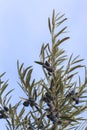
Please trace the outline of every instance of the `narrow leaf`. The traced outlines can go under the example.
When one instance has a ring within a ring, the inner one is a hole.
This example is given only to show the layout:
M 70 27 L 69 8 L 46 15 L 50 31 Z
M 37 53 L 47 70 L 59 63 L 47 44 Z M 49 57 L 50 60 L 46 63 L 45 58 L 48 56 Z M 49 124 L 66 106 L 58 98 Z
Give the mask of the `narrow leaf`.
M 64 19 L 57 23 L 56 26 L 59 26 L 60 25 L 68 19 L 66 18 L 64 18 Z
M 67 26 L 65 27 L 56 34 L 55 37 L 56 38 L 61 34 L 65 31 L 63 30 L 66 30 Z
M 0 78 L 4 75 L 5 75 L 6 72 L 5 72 L 1 74 L 0 77 Z
M 34 62 L 40 65 L 44 65 L 44 63 L 42 62 L 36 61 Z
M 48 25 L 50 33 L 51 33 L 51 27 L 50 18 L 48 18 Z
M 56 21 L 57 21 L 64 17 L 65 14 L 62 15 L 58 17 L 59 13 L 56 15 Z
M 7 82 L 9 81 L 6 81 L 3 85 L 0 92 L 0 94 L 1 96 L 7 87 L 8 85 Z
M 78 68 L 85 67 L 81 65 L 77 65 L 77 66 L 70 68 L 70 71 L 69 69 L 68 73 L 73 71 Z
M 59 45 L 69 39 L 71 37 L 66 37 L 61 40 L 58 40 L 56 44 L 55 43 L 55 47 L 59 46 Z
M 26 79 L 25 83 L 26 81 L 26 86 L 29 86 L 29 81 L 30 83 L 31 76 L 33 69 L 30 69 L 27 74 Z

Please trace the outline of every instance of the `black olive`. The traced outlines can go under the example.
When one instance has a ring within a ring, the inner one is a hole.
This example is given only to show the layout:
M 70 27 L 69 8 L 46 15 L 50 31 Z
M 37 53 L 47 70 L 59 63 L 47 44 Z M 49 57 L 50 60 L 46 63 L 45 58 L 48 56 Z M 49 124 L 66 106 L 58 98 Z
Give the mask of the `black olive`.
M 9 110 L 8 107 L 4 106 L 4 110 L 7 112 Z
M 66 97 L 70 97 L 75 94 L 75 90 L 73 90 L 69 92 L 66 96 Z
M 47 60 L 44 64 L 49 67 L 50 65 Z
M 58 122 L 58 125 L 61 125 L 62 123 L 62 121 L 60 119 Z
M 29 105 L 29 100 L 26 101 L 22 104 L 26 107 L 30 106 Z
M 79 104 L 79 99 L 80 98 L 76 97 L 71 98 L 73 99 L 73 102 L 74 100 L 76 104 Z
M 46 97 L 43 97 L 42 99 L 43 101 L 48 103 L 49 101 L 50 103 L 50 99 Z
M 49 100 L 53 100 L 53 98 L 50 93 L 46 92 L 45 94 L 48 99 L 49 97 Z
M 4 114 L 4 110 L 0 110 L 0 114 Z
M 0 114 L 0 119 L 4 118 L 3 117 L 3 114 Z

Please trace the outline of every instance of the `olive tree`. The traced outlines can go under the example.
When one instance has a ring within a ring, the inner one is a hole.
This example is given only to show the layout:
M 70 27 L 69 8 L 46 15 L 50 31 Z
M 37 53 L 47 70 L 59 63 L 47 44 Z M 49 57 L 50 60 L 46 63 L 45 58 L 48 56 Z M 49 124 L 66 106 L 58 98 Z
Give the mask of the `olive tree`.
M 81 113 L 87 110 L 87 99 L 86 101 L 87 95 L 86 96 L 87 91 L 87 87 L 86 66 L 81 63 L 84 60 L 79 57 L 80 56 L 75 56 L 72 54 L 69 56 L 66 55 L 66 51 L 62 48 L 61 44 L 62 44 L 70 38 L 70 37 L 65 36 L 67 31 L 67 26 L 61 26 L 67 19 L 64 14 L 55 14 L 55 10 L 53 10 L 52 17 L 53 18 L 48 18 L 48 26 L 51 37 L 51 42 L 42 44 L 40 52 L 40 56 L 39 61 L 35 60 L 35 64 L 42 68 L 42 69 L 44 76 L 38 81 L 32 77 L 33 68 L 32 66 L 24 67 L 24 63 L 19 63 L 21 62 L 17 61 L 17 67 L 19 79 L 20 81 L 18 82 L 19 86 L 23 91 L 26 95 L 27 98 L 23 97 L 19 98 L 19 102 L 18 102 L 13 106 L 12 107 L 11 100 L 11 96 L 10 96 L 13 90 L 13 89 L 4 94 L 5 89 L 7 89 L 8 85 L 8 81 L 2 81 L 2 77 L 3 77 L 5 73 L 1 74 L 0 77 L 0 120 L 2 119 L 6 120 L 6 129 L 9 130 L 57 130 L 78 129 L 79 123 L 80 123 L 84 120 L 85 121 L 84 117 L 81 117 Z M 78 69 L 83 68 L 84 71 L 85 69 L 85 78 L 83 83 L 81 82 L 81 78 L 78 74 Z M 26 108 L 30 108 L 27 110 L 26 112 Z M 20 104 L 22 104 L 21 108 Z M 77 79 L 79 80 L 74 80 Z

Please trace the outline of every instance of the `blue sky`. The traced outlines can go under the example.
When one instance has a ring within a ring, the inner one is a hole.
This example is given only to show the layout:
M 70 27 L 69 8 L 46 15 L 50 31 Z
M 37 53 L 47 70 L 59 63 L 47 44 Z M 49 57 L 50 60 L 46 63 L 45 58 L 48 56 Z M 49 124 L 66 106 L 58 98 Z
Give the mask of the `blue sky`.
M 50 34 L 48 29 L 48 25 L 47 21 L 49 16 L 51 16 L 52 12 L 53 8 L 54 9 L 58 12 L 65 13 L 68 20 L 66 23 L 67 24 L 69 33 L 65 35 L 67 35 L 71 37 L 71 39 L 65 43 L 63 47 L 64 47 L 69 55 L 73 52 L 76 56 L 80 54 L 81 58 L 85 59 L 84 63 L 87 64 L 87 58 L 86 54 L 87 48 L 87 39 L 86 34 L 87 36 L 87 1 L 85 0 L 82 1 L 76 0 L 31 0 L 33 1 L 26 0 L 0 0 L 0 73 L 1 73 L 5 71 L 7 72 L 5 78 L 10 80 L 9 81 L 9 88 L 15 88 L 15 90 L 20 96 L 20 89 L 18 89 L 18 85 L 17 83 L 18 79 L 16 63 L 17 63 L 17 58 L 20 62 L 20 63 L 24 62 L 26 67 L 27 66 L 34 64 L 33 65 L 35 69 L 34 74 L 35 77 L 37 74 L 37 79 L 39 79 L 40 72 L 39 67 L 32 62 L 36 60 L 39 58 L 39 54 L 40 48 L 43 42 L 45 42 L 46 43 L 50 41 Z M 83 72 L 80 73 L 83 75 Z

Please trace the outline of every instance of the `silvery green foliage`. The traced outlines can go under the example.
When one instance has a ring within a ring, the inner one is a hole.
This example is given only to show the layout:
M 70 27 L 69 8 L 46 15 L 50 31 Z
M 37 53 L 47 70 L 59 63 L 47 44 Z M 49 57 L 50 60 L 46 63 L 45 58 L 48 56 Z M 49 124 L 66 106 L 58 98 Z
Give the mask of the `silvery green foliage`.
M 86 120 L 81 117 L 80 116 L 81 113 L 87 110 L 87 104 L 86 100 L 87 88 L 86 89 L 87 84 L 86 67 L 80 63 L 84 60 L 79 58 L 79 56 L 74 57 L 73 53 L 69 58 L 66 54 L 65 50 L 61 47 L 61 43 L 62 44 L 69 39 L 69 37 L 65 37 L 66 33 L 67 26 L 66 26 L 61 29 L 60 30 L 61 26 L 67 19 L 64 14 L 62 15 L 59 13 L 56 15 L 54 10 L 53 9 L 52 20 L 48 17 L 48 25 L 51 36 L 51 43 L 42 44 L 42 45 L 40 53 L 40 59 L 38 62 L 36 59 L 35 63 L 41 67 L 44 74 L 44 77 L 43 77 L 38 81 L 32 77 L 33 67 L 31 66 L 24 68 L 24 63 L 20 64 L 18 60 L 17 62 L 17 66 L 19 79 L 20 80 L 18 83 L 21 88 L 26 95 L 27 98 L 23 97 L 19 98 L 19 102 L 12 106 L 10 101 L 11 97 L 12 96 L 9 96 L 13 90 L 13 89 L 4 94 L 4 92 L 8 85 L 8 81 L 4 82 L 2 78 L 5 73 L 3 73 L 0 77 L 0 105 L 1 103 L 0 110 L 0 119 L 3 119 L 7 121 L 6 126 L 7 130 L 65 130 L 69 129 L 78 130 L 78 128 L 82 128 L 82 126 L 78 126 L 81 121 L 84 120 L 82 125 L 84 125 Z M 83 83 L 82 84 L 80 76 L 78 78 L 78 74 L 78 69 L 81 68 L 85 69 L 85 78 Z M 75 80 L 75 79 L 77 76 L 79 81 Z M 29 107 L 28 111 L 25 110 Z M 22 107 L 19 106 L 22 104 Z

